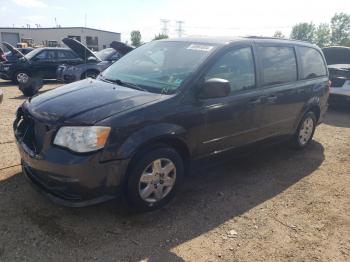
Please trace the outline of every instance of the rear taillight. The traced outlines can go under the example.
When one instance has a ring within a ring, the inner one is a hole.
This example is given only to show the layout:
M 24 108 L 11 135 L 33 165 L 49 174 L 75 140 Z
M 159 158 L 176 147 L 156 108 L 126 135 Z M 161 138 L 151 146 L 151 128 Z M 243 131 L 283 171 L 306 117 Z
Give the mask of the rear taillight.
M 327 86 L 328 90 L 328 94 L 330 92 L 331 84 L 332 84 L 331 80 L 328 80 Z

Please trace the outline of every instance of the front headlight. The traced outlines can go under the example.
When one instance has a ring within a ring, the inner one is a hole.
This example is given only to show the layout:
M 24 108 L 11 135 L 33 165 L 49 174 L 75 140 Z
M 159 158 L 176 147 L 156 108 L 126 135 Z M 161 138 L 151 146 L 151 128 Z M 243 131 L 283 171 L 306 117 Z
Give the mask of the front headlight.
M 94 151 L 100 149 L 104 147 L 111 129 L 110 127 L 96 126 L 66 126 L 60 128 L 56 135 L 54 140 L 54 144 L 60 146 L 65 147 L 73 151 L 82 153 Z

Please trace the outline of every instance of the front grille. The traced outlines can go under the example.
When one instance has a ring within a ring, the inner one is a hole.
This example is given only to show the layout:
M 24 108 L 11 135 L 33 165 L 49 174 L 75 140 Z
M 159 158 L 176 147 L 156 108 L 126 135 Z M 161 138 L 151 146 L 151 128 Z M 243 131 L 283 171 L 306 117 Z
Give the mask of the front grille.
M 342 87 L 344 84 L 346 80 L 347 79 L 339 78 L 330 78 L 331 83 L 332 87 Z
M 36 154 L 40 153 L 42 149 L 44 144 L 44 140 L 47 132 L 47 126 L 40 122 L 35 120 L 32 116 L 27 113 L 23 113 L 20 109 L 17 114 L 17 118 L 14 126 L 15 132 L 17 139 L 24 143 L 26 146 Z

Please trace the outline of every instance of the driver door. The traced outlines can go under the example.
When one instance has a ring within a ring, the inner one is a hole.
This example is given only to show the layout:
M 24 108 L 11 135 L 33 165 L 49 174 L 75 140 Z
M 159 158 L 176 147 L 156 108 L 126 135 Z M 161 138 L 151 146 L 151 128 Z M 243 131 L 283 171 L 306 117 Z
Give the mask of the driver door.
M 256 79 L 255 64 L 252 46 L 248 45 L 234 48 L 223 55 L 219 58 L 204 76 L 204 81 L 213 78 L 221 78 L 230 81 L 231 91 L 230 95 L 226 97 L 205 99 L 201 100 L 201 110 L 205 124 L 204 128 L 201 130 L 199 150 L 201 154 L 206 155 L 220 152 L 259 140 L 260 136 L 260 128 L 262 112 L 262 106 L 261 102 L 263 93 L 256 85 Z

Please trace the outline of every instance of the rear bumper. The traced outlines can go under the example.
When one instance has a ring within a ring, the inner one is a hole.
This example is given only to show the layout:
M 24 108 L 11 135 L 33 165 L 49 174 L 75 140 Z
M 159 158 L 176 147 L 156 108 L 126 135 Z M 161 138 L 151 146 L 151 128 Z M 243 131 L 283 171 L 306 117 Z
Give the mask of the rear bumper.
M 21 156 L 23 173 L 26 177 L 37 190 L 54 202 L 65 206 L 74 207 L 81 207 L 95 204 L 115 198 L 119 194 L 128 162 L 127 160 L 118 160 L 102 163 L 99 161 L 101 152 L 97 152 L 91 155 L 77 155 L 66 150 L 54 147 L 47 150 L 44 155 L 33 155 L 23 142 L 17 141 L 17 145 Z

